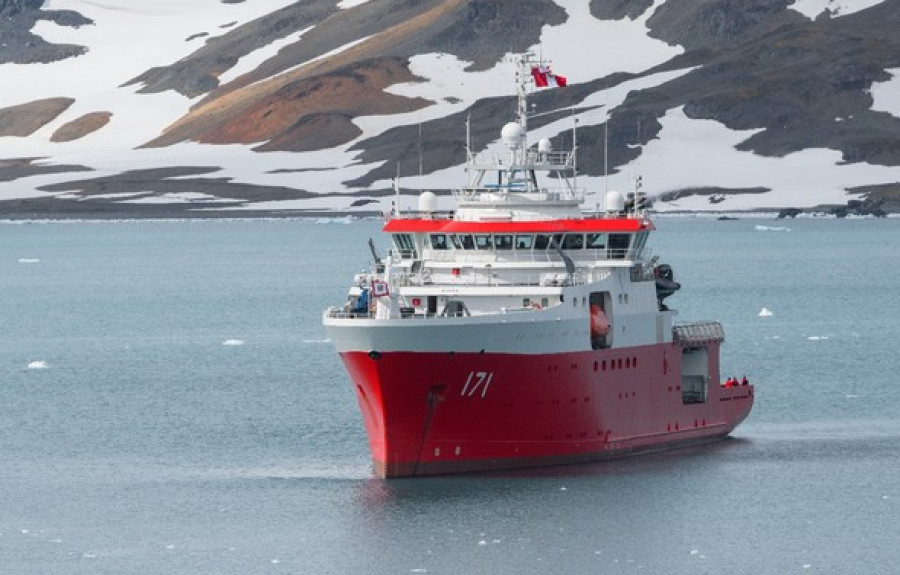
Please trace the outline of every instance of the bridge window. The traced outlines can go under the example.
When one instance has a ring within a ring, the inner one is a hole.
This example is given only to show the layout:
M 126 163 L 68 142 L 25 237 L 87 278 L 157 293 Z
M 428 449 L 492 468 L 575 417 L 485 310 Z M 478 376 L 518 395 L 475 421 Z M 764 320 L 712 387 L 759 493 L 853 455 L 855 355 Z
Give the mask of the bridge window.
M 553 249 L 554 241 L 557 246 L 561 246 L 563 241 L 563 234 L 545 235 L 547 234 L 539 234 L 535 236 L 534 250 L 540 250 Z
M 512 249 L 513 245 L 513 239 L 512 235 L 508 234 L 500 235 L 499 234 L 494 236 L 494 243 L 495 249 L 502 250 L 508 250 Z
M 431 248 L 439 250 L 445 250 L 449 249 L 447 241 L 447 236 L 444 234 L 431 234 L 430 237 Z
M 642 232 L 637 234 L 636 235 L 634 244 L 634 248 L 636 252 L 640 252 L 644 247 L 649 236 L 648 232 Z
M 396 247 L 401 258 L 417 258 L 417 253 L 414 240 L 410 234 L 393 234 L 392 238 L 394 246 Z
M 475 240 L 475 244 L 478 250 L 492 250 L 492 236 L 487 234 L 477 234 L 474 236 Z
M 586 235 L 586 243 L 587 249 L 605 249 L 606 245 L 606 235 L 602 233 L 590 233 Z
M 609 234 L 609 242 L 610 258 L 615 259 L 625 259 L 628 251 L 632 234 Z
M 516 235 L 516 250 L 529 250 L 532 248 L 534 241 L 534 237 L 531 235 Z
M 471 250 L 475 249 L 474 241 L 471 235 L 467 234 L 459 234 L 451 236 L 454 244 L 458 249 Z
M 565 234 L 562 244 L 563 249 L 574 250 L 579 250 L 583 248 L 584 244 L 584 236 L 581 234 Z

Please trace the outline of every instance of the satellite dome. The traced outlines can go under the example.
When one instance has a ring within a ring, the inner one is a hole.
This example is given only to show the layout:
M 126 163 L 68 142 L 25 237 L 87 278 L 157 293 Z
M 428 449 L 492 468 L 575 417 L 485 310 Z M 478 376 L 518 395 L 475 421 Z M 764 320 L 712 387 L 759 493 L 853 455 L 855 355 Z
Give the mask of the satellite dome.
M 617 213 L 624 212 L 625 206 L 625 198 L 623 194 L 617 191 L 609 191 L 606 196 L 606 211 L 610 213 Z
M 510 149 L 519 147 L 524 143 L 526 136 L 525 132 L 521 125 L 515 122 L 510 122 L 503 127 L 501 133 L 501 138 L 504 144 Z
M 418 202 L 418 208 L 419 212 L 433 212 L 437 211 L 437 196 L 433 192 L 425 191 L 420 196 Z
M 551 141 L 547 138 L 542 138 L 538 143 L 538 151 L 541 153 L 548 153 L 552 151 L 552 145 Z

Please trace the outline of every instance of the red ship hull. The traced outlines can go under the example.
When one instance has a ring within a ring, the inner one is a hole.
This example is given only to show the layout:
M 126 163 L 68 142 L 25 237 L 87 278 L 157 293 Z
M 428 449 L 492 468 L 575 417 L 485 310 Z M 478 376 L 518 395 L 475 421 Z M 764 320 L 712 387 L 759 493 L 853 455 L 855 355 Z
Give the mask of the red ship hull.
M 355 386 L 377 474 L 387 478 L 593 461 L 724 438 L 747 416 L 753 404 L 753 386 L 721 387 L 718 383 L 718 342 L 709 343 L 708 386 L 704 386 L 702 401 L 687 397 L 682 388 L 682 348 L 671 343 L 620 349 L 537 355 L 477 353 L 403 352 L 345 352 L 341 354 Z

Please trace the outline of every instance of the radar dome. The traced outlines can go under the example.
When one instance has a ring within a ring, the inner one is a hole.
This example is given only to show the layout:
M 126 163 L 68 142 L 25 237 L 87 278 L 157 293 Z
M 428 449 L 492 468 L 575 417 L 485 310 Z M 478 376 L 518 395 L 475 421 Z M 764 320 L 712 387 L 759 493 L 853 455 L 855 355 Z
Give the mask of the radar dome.
M 418 202 L 418 210 L 421 212 L 433 212 L 437 211 L 437 196 L 433 192 L 425 191 L 420 196 Z
M 552 151 L 552 146 L 551 141 L 547 138 L 542 138 L 538 143 L 538 151 L 541 153 L 548 153 Z
M 625 206 L 625 198 L 622 193 L 615 191 L 609 191 L 606 196 L 606 211 L 610 213 L 617 213 L 624 212 Z
M 503 127 L 501 133 L 501 138 L 503 142 L 507 147 L 512 148 L 520 147 L 524 143 L 526 136 L 525 132 L 521 125 L 515 122 L 510 122 Z

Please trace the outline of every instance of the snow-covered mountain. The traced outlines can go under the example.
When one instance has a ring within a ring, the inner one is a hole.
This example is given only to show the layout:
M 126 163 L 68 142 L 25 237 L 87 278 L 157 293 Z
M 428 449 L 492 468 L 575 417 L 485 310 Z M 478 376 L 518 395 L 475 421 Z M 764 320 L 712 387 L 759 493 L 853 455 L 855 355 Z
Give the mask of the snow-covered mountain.
M 280 210 L 311 212 L 382 211 L 392 199 L 391 180 L 399 172 L 411 206 L 419 189 L 448 190 L 464 184 L 465 118 L 471 118 L 473 146 L 478 150 L 498 148 L 500 126 L 514 118 L 514 54 L 532 51 L 552 61 L 554 71 L 568 79 L 568 87 L 535 91 L 531 138 L 550 137 L 557 148 L 568 148 L 576 120 L 581 184 L 601 196 L 602 189 L 629 189 L 639 174 L 658 211 L 804 208 L 866 199 L 868 207 L 900 210 L 900 0 L 252 0 L 0 0 L 0 217 L 121 214 L 163 215 L 202 210 L 234 214 Z

